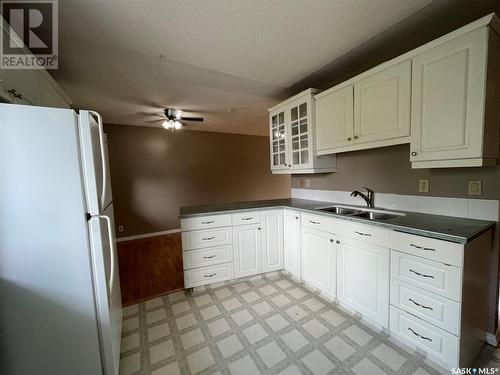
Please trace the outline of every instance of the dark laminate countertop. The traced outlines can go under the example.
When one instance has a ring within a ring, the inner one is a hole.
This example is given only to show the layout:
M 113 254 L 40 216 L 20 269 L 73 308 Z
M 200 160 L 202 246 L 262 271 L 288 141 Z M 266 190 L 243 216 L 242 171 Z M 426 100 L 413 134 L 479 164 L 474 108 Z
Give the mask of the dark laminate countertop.
M 342 205 L 344 204 L 291 198 L 285 199 L 267 200 L 193 206 L 180 208 L 180 219 L 210 214 L 216 214 L 266 208 L 290 208 L 317 214 L 366 224 L 418 235 L 460 243 L 467 243 L 496 224 L 495 222 L 462 218 L 394 210 L 389 211 L 402 212 L 407 215 L 384 221 L 371 221 L 366 219 L 318 211 L 317 208 L 334 205 Z M 385 210 L 376 208 L 378 210 Z

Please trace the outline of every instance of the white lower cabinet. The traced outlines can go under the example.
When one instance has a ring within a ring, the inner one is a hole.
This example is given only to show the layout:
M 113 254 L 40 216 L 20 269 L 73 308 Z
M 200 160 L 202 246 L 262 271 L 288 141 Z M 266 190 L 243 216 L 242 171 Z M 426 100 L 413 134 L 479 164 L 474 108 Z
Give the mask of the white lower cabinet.
M 234 276 L 237 278 L 257 274 L 262 272 L 262 229 L 260 224 L 253 224 L 251 225 L 243 225 L 233 227 L 233 238 L 234 260 Z
M 185 286 L 186 288 L 190 288 L 223 281 L 233 279 L 233 263 L 227 263 L 218 265 L 188 270 L 184 270 Z
M 389 329 L 392 335 L 408 345 L 426 352 L 430 359 L 446 367 L 470 367 L 484 345 L 490 311 L 487 291 L 490 284 L 489 273 L 484 271 L 490 266 L 491 230 L 483 233 L 466 244 L 460 244 L 390 230 L 367 224 L 361 224 L 286 208 L 274 208 L 189 218 L 181 220 L 183 248 L 185 287 L 189 288 L 284 269 L 311 287 L 319 289 L 325 296 L 337 301 L 348 310 L 358 313 L 377 326 Z
M 301 278 L 301 265 L 300 242 L 300 212 L 285 209 L 283 213 L 284 253 L 284 269 L 295 277 L 299 279 Z
M 262 272 L 269 272 L 283 269 L 283 209 L 277 209 L 275 210 L 268 210 L 262 211 Z
M 452 367 L 458 367 L 459 363 L 460 341 L 458 337 L 436 327 L 424 321 L 393 306 L 390 307 L 390 316 L 391 334 L 402 340 L 411 347 L 423 349 L 435 359 Z
M 301 227 L 301 258 L 302 266 L 301 268 L 303 281 L 318 289 L 335 300 L 336 294 L 336 249 L 335 236 L 330 233 L 306 227 Z
M 338 282 L 337 285 L 337 297 L 341 304 L 360 313 L 365 317 L 383 327 L 388 328 L 389 318 L 389 276 L 390 250 L 379 246 L 345 238 L 339 238 L 337 249 L 338 254 L 337 261 Z

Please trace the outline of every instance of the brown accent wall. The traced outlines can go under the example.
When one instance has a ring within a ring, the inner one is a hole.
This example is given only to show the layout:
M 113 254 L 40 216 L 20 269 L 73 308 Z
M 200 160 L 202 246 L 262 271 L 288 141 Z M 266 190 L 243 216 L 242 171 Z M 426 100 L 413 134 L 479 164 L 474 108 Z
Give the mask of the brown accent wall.
M 500 166 L 492 167 L 420 169 L 411 169 L 409 158 L 410 151 L 409 144 L 337 154 L 337 173 L 314 175 L 296 175 L 292 177 L 292 187 L 300 188 L 301 178 L 311 180 L 311 189 L 351 191 L 367 185 L 376 192 L 415 195 L 424 195 L 448 197 L 500 199 Z M 468 179 L 482 179 L 483 196 L 467 196 Z M 430 179 L 430 193 L 418 193 L 418 179 Z
M 105 130 L 107 134 L 116 228 L 123 224 L 125 231 L 116 235 L 120 237 L 162 231 L 181 227 L 178 218 L 179 207 L 192 205 L 290 197 L 290 175 L 271 175 L 269 163 L 269 141 L 266 137 L 183 130 L 174 133 L 159 129 L 136 126 L 106 125 Z

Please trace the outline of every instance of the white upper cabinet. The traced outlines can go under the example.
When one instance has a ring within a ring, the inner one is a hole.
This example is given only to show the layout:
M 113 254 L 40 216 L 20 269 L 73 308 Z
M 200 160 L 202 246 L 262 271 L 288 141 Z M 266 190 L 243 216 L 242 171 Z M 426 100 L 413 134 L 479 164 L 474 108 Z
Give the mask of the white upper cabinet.
M 45 69 L 40 68 L 38 69 L 0 69 L 0 102 L 5 101 L 16 104 L 43 106 L 61 108 L 70 108 L 72 103 L 69 98 Z M 23 44 L 20 38 L 11 38 L 11 34 L 7 30 L 8 27 L 6 22 L 0 22 L 0 28 L 2 32 L 1 37 L 14 43 L 19 47 L 23 49 L 25 54 L 32 57 L 31 53 Z
M 411 143 L 409 156 L 413 168 L 461 167 L 496 165 L 498 155 L 500 112 L 500 70 L 497 65 L 500 60 L 500 21 L 492 14 L 369 70 L 321 93 L 315 95 L 317 156 L 406 143 Z
M 381 68 L 376 68 L 358 77 L 349 83 L 345 83 L 316 95 L 315 99 L 318 154 L 322 155 L 405 143 L 409 143 L 410 127 L 410 106 L 411 62 L 407 60 L 398 64 Z
M 328 153 L 334 149 L 343 148 L 352 144 L 354 134 L 353 101 L 353 85 L 349 85 L 317 98 L 315 103 L 316 113 L 316 125 L 317 149 L 319 154 Z
M 289 169 L 288 165 L 287 156 L 288 149 L 287 144 L 287 132 L 285 124 L 285 109 L 278 109 L 270 112 L 270 129 L 271 151 L 271 168 L 273 171 Z
M 313 89 L 309 89 L 277 105 L 269 110 L 269 116 L 271 169 L 273 173 L 310 173 L 333 172 L 336 170 L 336 160 L 335 156 L 318 157 L 315 145 L 315 117 L 313 95 L 318 91 Z
M 402 138 L 396 143 L 404 143 L 408 141 L 406 137 L 410 136 L 410 103 L 411 61 L 405 61 L 394 66 L 387 68 L 363 78 L 354 84 L 354 144 L 370 144 L 374 146 L 385 145 L 385 141 L 390 142 L 395 139 Z
M 499 52 L 499 40 L 497 35 L 486 27 L 474 31 L 441 44 L 416 56 L 413 61 L 411 139 L 411 160 L 413 168 L 495 165 L 496 162 L 498 139 L 498 113 L 499 102 L 498 93 L 495 102 L 488 95 L 495 95 L 488 86 L 499 80 L 499 70 L 490 64 L 498 64 Z M 487 108 L 488 104 L 496 108 Z

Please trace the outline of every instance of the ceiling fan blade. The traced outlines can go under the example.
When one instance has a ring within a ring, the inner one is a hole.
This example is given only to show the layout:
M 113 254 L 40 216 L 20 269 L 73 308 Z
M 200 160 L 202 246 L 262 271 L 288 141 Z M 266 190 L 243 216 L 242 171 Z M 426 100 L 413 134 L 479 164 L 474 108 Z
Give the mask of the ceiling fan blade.
M 181 121 L 198 122 L 203 122 L 204 120 L 203 118 L 199 117 L 181 117 L 180 119 Z

